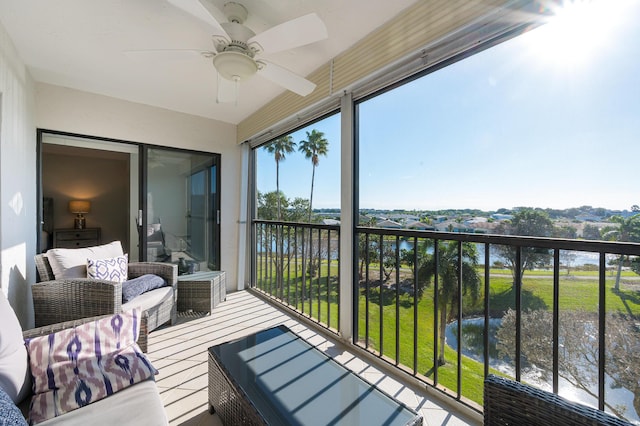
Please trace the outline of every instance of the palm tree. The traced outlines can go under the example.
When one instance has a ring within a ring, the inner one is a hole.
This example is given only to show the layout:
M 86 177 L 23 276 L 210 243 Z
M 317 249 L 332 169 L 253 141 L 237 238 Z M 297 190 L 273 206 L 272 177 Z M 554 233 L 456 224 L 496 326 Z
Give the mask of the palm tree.
M 312 164 L 312 174 L 308 221 L 311 222 L 311 218 L 313 195 L 314 188 L 315 168 L 319 165 L 319 156 L 326 156 L 328 152 L 328 140 L 324 137 L 324 133 L 314 129 L 310 132 L 306 132 L 307 136 L 307 140 L 301 140 L 298 150 L 304 154 L 306 158 L 311 160 Z
M 621 216 L 613 216 L 608 220 L 613 223 L 618 225 L 605 227 L 602 231 L 603 238 L 606 240 L 622 242 L 640 242 L 640 214 L 636 214 L 630 217 L 624 218 Z M 625 255 L 620 255 L 616 280 L 614 289 L 618 292 L 620 283 L 622 268 L 625 259 Z
M 286 135 L 276 139 L 264 147 L 268 152 L 273 154 L 276 164 L 276 188 L 277 210 L 277 220 L 282 221 L 282 210 L 281 212 L 282 199 L 284 198 L 286 203 L 286 198 L 281 192 L 279 186 L 279 163 L 285 159 L 287 154 L 294 152 L 295 143 L 290 135 Z M 277 289 L 282 295 L 284 264 L 284 241 L 283 228 L 276 228 L 276 250 L 274 259 L 276 275 L 276 285 Z
M 453 241 L 439 243 L 437 266 L 439 279 L 438 286 L 438 307 L 440 314 L 438 335 L 439 339 L 439 351 L 438 364 L 443 366 L 446 362 L 445 357 L 445 333 L 447 324 L 456 318 L 458 310 L 462 308 L 457 305 L 459 294 L 458 278 L 461 264 L 462 270 L 462 290 L 464 295 L 469 293 L 474 302 L 478 299 L 481 282 L 477 269 L 478 263 L 476 246 L 471 243 L 461 243 L 462 262 L 459 261 L 458 250 L 458 242 Z M 418 280 L 430 284 L 436 272 L 436 260 L 433 254 L 429 255 L 424 252 L 426 248 L 432 245 L 432 241 L 425 241 L 420 249 L 419 257 Z
M 276 192 L 280 195 L 279 182 L 279 163 L 285 159 L 286 155 L 293 152 L 296 145 L 291 135 L 287 135 L 276 139 L 272 142 L 265 146 L 265 150 L 270 153 L 274 154 L 274 158 L 276 163 Z M 277 220 L 282 220 L 280 196 L 277 199 Z

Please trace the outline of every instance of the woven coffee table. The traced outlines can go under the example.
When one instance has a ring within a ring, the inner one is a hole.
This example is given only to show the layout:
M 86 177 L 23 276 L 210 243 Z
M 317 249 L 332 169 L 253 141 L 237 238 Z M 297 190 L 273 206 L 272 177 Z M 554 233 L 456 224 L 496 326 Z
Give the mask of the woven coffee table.
M 286 326 L 277 326 L 241 339 L 209 348 L 209 400 L 210 412 L 216 412 L 225 425 L 350 425 L 422 425 L 422 417 L 414 411 L 381 391 L 326 355 L 292 332 Z

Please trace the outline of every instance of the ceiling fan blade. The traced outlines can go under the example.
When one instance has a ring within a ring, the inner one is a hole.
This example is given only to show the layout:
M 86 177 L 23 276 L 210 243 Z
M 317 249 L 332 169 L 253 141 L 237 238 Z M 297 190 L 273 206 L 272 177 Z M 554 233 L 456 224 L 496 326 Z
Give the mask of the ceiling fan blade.
M 291 20 L 275 26 L 249 39 L 248 43 L 257 43 L 261 48 L 261 50 L 267 53 L 279 52 L 308 44 L 328 38 L 328 33 L 325 24 L 315 12 L 310 14 Z
M 217 72 L 217 88 L 216 103 L 230 103 L 237 104 L 237 97 L 238 83 L 224 78 Z
M 207 24 L 212 32 L 211 35 L 218 36 L 223 36 L 229 39 L 229 37 L 215 16 L 219 14 L 219 16 L 224 16 L 221 12 L 213 10 L 217 8 L 208 0 L 168 0 L 169 3 Z
M 260 75 L 301 96 L 306 96 L 311 93 L 312 93 L 316 86 L 317 85 L 285 68 L 267 61 L 261 60 L 264 65 L 263 68 L 258 71 Z
M 122 52 L 125 56 L 134 60 L 147 61 L 164 61 L 168 59 L 172 61 L 187 61 L 202 60 L 203 56 L 208 55 L 213 55 L 213 52 L 196 49 L 145 49 L 141 50 L 126 50 Z

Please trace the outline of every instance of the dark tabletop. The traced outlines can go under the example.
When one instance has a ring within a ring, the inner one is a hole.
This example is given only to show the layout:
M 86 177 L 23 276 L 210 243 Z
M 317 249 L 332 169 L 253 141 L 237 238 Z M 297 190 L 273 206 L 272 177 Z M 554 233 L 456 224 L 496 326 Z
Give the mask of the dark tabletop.
M 420 417 L 416 413 L 379 390 L 314 347 L 284 326 L 278 326 L 232 342 L 226 343 L 209 348 L 213 355 L 242 389 L 270 425 L 406 425 L 421 424 Z

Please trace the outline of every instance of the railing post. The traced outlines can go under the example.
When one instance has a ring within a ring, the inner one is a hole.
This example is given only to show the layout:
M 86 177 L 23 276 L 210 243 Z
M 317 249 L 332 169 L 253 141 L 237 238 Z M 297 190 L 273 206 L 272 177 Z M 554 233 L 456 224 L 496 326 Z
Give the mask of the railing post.
M 522 300 L 521 296 L 522 288 L 522 246 L 518 245 L 516 248 L 516 263 L 514 266 L 515 274 L 514 290 L 516 310 L 515 333 L 515 375 L 516 381 L 521 382 L 521 334 Z
M 434 308 L 434 318 L 433 357 L 433 380 L 435 385 L 438 385 L 439 352 L 439 292 L 439 239 L 434 239 L 434 250 L 433 254 L 434 260 L 434 272 L 433 276 L 434 294 L 433 298 Z
M 601 252 L 599 259 L 599 291 L 598 310 L 599 320 L 598 333 L 599 337 L 598 346 L 598 409 L 604 411 L 605 407 L 605 389 L 606 345 L 606 260 L 606 256 L 604 252 Z
M 462 395 L 462 335 L 463 303 L 463 242 L 458 240 L 457 249 L 457 263 L 458 261 L 457 270 L 457 304 L 458 306 L 457 321 L 457 394 L 459 399 Z
M 485 242 L 484 247 L 484 280 L 485 278 L 484 287 L 484 325 L 483 346 L 484 368 L 484 377 L 486 378 L 489 373 L 489 364 L 490 360 L 489 347 L 490 317 L 490 244 Z
M 364 278 L 366 287 L 365 292 L 365 347 L 368 349 L 369 345 L 370 315 L 369 316 L 370 296 L 370 284 L 369 273 L 370 255 L 369 257 L 370 234 L 366 232 L 365 237 L 365 274 Z
M 418 370 L 418 329 L 419 325 L 418 320 L 418 281 L 418 238 L 414 236 L 413 241 L 413 301 L 414 299 L 413 308 L 414 317 L 413 334 L 413 367 L 414 375 Z
M 331 230 L 327 230 L 327 279 L 326 284 L 327 300 L 326 299 L 327 306 L 327 325 L 331 328 L 331 311 L 330 307 L 331 303 L 331 287 L 330 283 L 331 271 Z
M 381 355 L 384 354 L 384 288 L 384 279 L 383 281 L 384 273 L 383 269 L 384 267 L 384 236 L 382 233 L 379 237 L 379 260 L 379 284 L 378 288 L 379 294 L 379 301 L 378 299 L 379 307 L 379 351 Z
M 553 353 L 552 378 L 552 389 L 554 393 L 558 393 L 559 385 L 558 375 L 559 363 L 559 311 L 560 307 L 559 300 L 559 290 L 560 282 L 559 278 L 560 268 L 560 249 L 554 249 L 553 287 L 553 321 L 552 325 L 553 331 L 553 336 L 552 349 Z
M 395 361 L 396 365 L 399 365 L 400 351 L 400 240 L 399 236 L 396 236 L 395 247 L 395 260 L 396 276 L 395 307 L 396 313 L 395 322 L 395 337 L 396 341 L 395 348 Z

